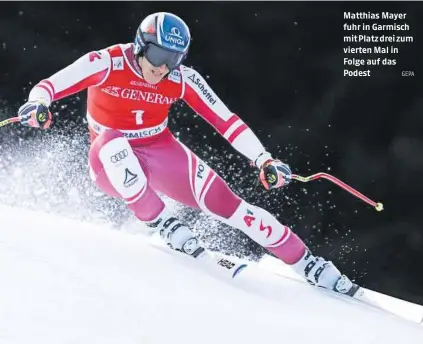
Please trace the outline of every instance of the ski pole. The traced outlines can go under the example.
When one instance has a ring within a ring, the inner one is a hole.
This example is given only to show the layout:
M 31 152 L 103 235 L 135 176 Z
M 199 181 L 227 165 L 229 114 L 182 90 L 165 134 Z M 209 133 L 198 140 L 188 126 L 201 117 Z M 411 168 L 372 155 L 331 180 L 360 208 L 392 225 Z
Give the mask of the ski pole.
M 18 117 L 13 117 L 6 119 L 7 120 L 0 121 L 0 127 L 2 127 L 11 123 L 18 122 L 20 121 L 20 118 Z
M 321 172 L 305 177 L 293 174 L 292 179 L 305 183 L 310 181 L 319 179 L 321 178 L 326 179 L 332 182 L 350 193 L 356 197 L 362 200 L 372 206 L 378 211 L 383 211 L 383 203 L 377 203 L 373 201 L 356 190 L 335 177 L 331 175 L 326 173 Z

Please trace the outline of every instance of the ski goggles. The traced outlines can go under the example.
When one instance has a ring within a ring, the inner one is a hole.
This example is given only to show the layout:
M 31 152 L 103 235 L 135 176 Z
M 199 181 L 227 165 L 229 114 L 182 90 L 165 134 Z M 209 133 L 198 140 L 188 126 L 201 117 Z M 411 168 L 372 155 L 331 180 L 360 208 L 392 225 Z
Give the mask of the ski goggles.
M 155 67 L 159 67 L 165 65 L 171 70 L 172 70 L 179 66 L 185 56 L 185 54 L 177 52 L 173 52 L 162 48 L 152 43 L 148 43 L 146 47 L 144 54 L 147 60 Z

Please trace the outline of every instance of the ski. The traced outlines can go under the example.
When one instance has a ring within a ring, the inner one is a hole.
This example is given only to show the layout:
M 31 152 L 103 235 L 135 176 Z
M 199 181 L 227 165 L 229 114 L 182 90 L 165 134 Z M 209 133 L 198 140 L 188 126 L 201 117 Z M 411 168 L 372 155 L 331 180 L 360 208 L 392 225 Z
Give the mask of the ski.
M 322 292 L 341 299 L 350 300 L 354 302 L 358 302 L 409 321 L 419 324 L 423 324 L 423 306 L 406 301 L 365 288 L 359 285 L 355 284 L 348 294 L 346 294 L 323 288 L 316 287 L 312 285 L 298 275 L 287 265 L 278 259 L 266 254 L 258 264 L 260 268 L 281 278 L 287 278 L 313 287 Z
M 203 248 L 194 254 L 193 255 L 189 255 L 183 252 L 175 250 L 166 245 L 158 236 L 155 235 L 150 238 L 149 243 L 153 246 L 175 256 L 176 257 L 185 261 L 190 262 L 196 267 L 201 267 L 203 271 L 216 277 L 227 279 L 232 279 L 237 277 L 242 271 L 248 267 L 248 264 L 243 260 L 227 256 L 218 252 L 214 252 Z
M 239 280 L 238 276 L 241 275 L 240 281 L 254 279 L 256 272 L 261 271 L 279 278 L 291 279 L 296 282 L 304 284 L 314 288 L 318 291 L 337 298 L 352 302 L 357 302 L 415 323 L 422 324 L 423 320 L 423 306 L 389 296 L 363 287 L 357 284 L 353 284 L 353 288 L 347 293 L 338 292 L 321 287 L 316 287 L 312 283 L 308 282 L 296 273 L 287 265 L 275 257 L 268 255 L 263 256 L 259 262 L 246 261 L 236 257 L 228 256 L 218 252 L 213 252 L 206 249 L 194 257 L 183 252 L 174 250 L 166 245 L 158 236 L 153 236 L 149 241 L 151 245 L 173 256 L 185 265 L 189 264 L 192 268 L 197 269 L 210 276 L 229 281 L 234 279 Z M 247 270 L 246 276 L 242 271 Z

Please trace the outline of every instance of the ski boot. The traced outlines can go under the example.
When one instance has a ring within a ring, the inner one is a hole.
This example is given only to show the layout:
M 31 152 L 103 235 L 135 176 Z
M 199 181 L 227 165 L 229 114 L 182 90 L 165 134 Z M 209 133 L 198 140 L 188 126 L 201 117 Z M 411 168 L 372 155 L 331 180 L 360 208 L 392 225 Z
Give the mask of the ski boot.
M 341 274 L 340 272 L 331 261 L 327 261 L 320 257 L 314 257 L 308 249 L 298 263 L 297 261 L 292 267 L 296 272 L 304 277 L 309 284 L 331 290 L 338 293 L 353 297 L 358 291 L 360 287 L 352 282 L 347 276 Z
M 173 249 L 184 253 L 195 258 L 206 267 L 210 268 L 209 273 L 227 278 L 233 278 L 248 266 L 242 262 L 235 262 L 224 256 L 216 252 L 211 252 L 206 250 L 200 245 L 198 240 L 190 229 L 176 218 L 166 214 L 146 224 L 154 230 L 154 231 L 159 233 L 169 247 Z
M 169 247 L 177 251 L 180 251 L 184 253 L 192 256 L 196 258 L 202 254 L 205 250 L 199 243 L 193 232 L 185 225 L 182 224 L 176 217 L 170 216 L 161 216 L 152 222 L 147 223 L 147 227 L 153 228 L 154 231 L 158 232 L 161 237 Z

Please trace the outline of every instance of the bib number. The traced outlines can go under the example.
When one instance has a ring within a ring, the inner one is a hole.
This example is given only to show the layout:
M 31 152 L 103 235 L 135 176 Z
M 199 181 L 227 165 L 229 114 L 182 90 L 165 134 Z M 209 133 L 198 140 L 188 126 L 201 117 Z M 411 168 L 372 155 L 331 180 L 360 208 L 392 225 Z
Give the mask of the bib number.
M 135 115 L 135 120 L 137 125 L 142 125 L 143 123 L 143 117 L 142 119 L 144 112 L 144 110 L 132 110 L 134 111 L 130 111 Z

